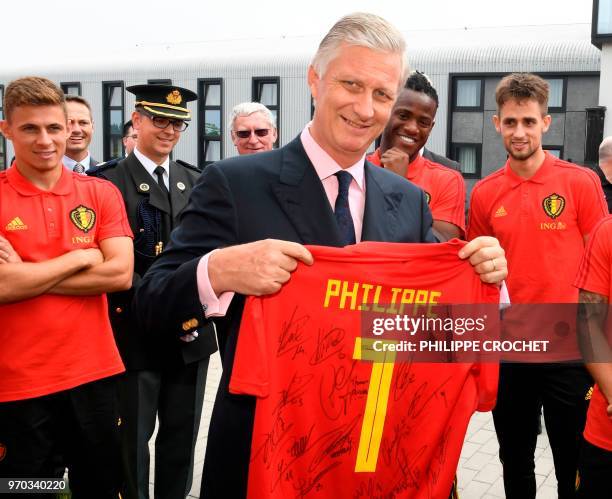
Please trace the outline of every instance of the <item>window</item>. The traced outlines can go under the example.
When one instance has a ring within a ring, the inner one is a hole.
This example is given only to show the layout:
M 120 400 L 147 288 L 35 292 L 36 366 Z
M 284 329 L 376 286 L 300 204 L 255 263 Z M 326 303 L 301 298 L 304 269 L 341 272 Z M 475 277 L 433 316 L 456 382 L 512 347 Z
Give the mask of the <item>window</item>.
M 472 78 L 454 78 L 454 110 L 479 111 L 483 110 L 483 99 L 484 85 L 482 79 Z
M 222 79 L 200 79 L 198 91 L 198 141 L 199 145 L 198 156 L 198 161 L 199 165 L 206 165 L 212 162 L 222 159 L 223 141 L 223 104 Z
M 460 163 L 462 173 L 465 178 L 481 178 L 481 164 L 482 144 L 477 144 L 453 143 L 451 149 L 451 158 Z
M 277 140 L 273 147 L 277 147 L 280 140 L 280 83 L 278 77 L 268 77 L 264 78 L 253 78 L 253 83 L 252 100 L 255 102 L 259 102 L 266 106 L 271 112 L 275 119 L 278 132 Z
M 542 148 L 550 153 L 554 156 L 558 158 L 562 158 L 563 150 L 563 146 L 549 145 L 544 145 Z
M 0 133 L 0 170 L 4 170 L 7 166 L 6 149 L 6 141 L 3 135 Z M 3 100 L 4 86 L 0 84 L 0 120 L 4 120 L 3 109 Z
M 549 90 L 548 111 L 561 112 L 565 111 L 566 83 L 566 78 L 560 77 L 553 78 L 545 78 L 545 79 L 549 85 Z
M 165 84 L 170 85 L 172 84 L 172 80 L 170 79 L 150 79 L 146 81 L 149 84 Z
M 81 94 L 81 83 L 79 82 L 70 82 L 66 83 L 61 83 L 60 85 L 63 92 L 67 95 L 75 95 L 80 96 Z
M 103 82 L 103 132 L 104 160 L 121 157 L 124 155 L 122 140 L 122 130 L 124 122 L 124 83 L 120 81 Z

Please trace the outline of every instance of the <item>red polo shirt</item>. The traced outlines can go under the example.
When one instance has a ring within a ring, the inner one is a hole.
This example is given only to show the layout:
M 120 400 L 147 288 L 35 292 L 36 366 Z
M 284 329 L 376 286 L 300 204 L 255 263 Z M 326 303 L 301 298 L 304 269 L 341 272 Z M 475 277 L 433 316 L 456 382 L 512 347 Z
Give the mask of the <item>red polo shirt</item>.
M 612 216 L 609 216 L 597 225 L 593 230 L 575 282 L 576 287 L 605 296 L 610 300 L 612 296 Z M 596 446 L 612 451 L 612 421 L 607 415 L 607 407 L 609 403 L 596 385 L 590 402 L 584 434 L 585 439 Z M 612 318 L 609 317 L 605 330 L 610 334 Z M 608 336 L 608 343 L 612 348 L 612 337 Z
M 433 219 L 450 223 L 460 228 L 463 234 L 465 230 L 465 187 L 463 177 L 459 172 L 429 160 L 423 156 L 419 157 L 409 164 L 406 173 L 406 178 L 425 191 Z M 382 166 L 379 148 L 373 153 L 366 159 L 375 165 Z
M 513 307 L 505 312 L 503 332 L 507 339 L 537 339 L 550 341 L 548 358 L 538 357 L 539 361 L 560 361 L 575 360 L 581 358 L 576 338 L 576 305 L 544 306 L 540 304 L 577 304 L 578 291 L 573 284 L 584 247 L 584 240 L 597 222 L 607 214 L 607 207 L 599 180 L 592 170 L 566 162 L 546 153 L 543 163 L 531 178 L 525 180 L 513 172 L 508 163 L 504 167 L 477 183 L 472 191 L 468 227 L 468 240 L 485 235 L 496 237 L 506 252 L 509 273 L 506 281 L 512 303 L 522 305 Z M 511 359 L 529 362 L 537 359 L 531 353 L 514 354 Z
M 106 295 L 68 296 L 45 294 L 36 297 L 5 305 L 0 305 L 0 402 L 32 398 L 61 391 L 122 372 L 124 368 L 114 341 L 108 317 Z M 100 240 L 120 236 L 132 236 L 120 193 L 110 182 L 73 173 L 63 168 L 59 182 L 49 191 L 41 191 L 19 173 L 18 168 L 14 167 L 0 173 L 0 233 L 7 238 L 24 261 L 33 262 L 45 261 L 76 249 L 98 248 Z

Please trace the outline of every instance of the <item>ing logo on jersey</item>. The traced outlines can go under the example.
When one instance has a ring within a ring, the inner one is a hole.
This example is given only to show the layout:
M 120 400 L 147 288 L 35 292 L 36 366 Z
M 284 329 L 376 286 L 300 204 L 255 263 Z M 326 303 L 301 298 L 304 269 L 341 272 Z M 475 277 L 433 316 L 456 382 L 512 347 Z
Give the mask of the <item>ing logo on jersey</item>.
M 565 207 L 565 198 L 557 194 L 553 193 L 545 198 L 542 203 L 543 208 L 545 212 L 550 218 L 555 219 L 561 215 Z
M 96 218 L 95 212 L 90 208 L 88 208 L 83 205 L 80 205 L 74 209 L 70 213 L 70 219 L 76 227 L 86 233 L 94 226 Z

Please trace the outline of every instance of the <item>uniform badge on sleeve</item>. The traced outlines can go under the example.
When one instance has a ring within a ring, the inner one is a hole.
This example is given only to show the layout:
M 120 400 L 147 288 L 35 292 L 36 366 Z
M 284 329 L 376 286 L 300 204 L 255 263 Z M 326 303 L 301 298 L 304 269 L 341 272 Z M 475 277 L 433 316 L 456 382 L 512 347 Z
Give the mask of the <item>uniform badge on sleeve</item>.
M 86 233 L 93 228 L 96 218 L 95 212 L 90 208 L 83 205 L 80 205 L 70 212 L 70 218 L 74 225 L 79 229 Z
M 543 208 L 545 212 L 550 218 L 555 219 L 561 215 L 565 207 L 565 198 L 557 194 L 553 193 L 545 198 L 542 203 Z

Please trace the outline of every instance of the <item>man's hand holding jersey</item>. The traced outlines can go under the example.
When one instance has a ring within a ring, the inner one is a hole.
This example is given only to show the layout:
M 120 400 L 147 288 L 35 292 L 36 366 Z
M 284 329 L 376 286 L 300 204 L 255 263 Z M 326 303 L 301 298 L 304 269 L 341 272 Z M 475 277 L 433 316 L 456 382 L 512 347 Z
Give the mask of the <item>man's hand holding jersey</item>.
M 293 242 L 269 239 L 220 249 L 211 254 L 208 263 L 208 275 L 212 289 L 217 296 L 225 292 L 235 292 L 246 295 L 260 296 L 276 293 L 290 278 L 292 272 L 296 269 L 299 261 L 310 266 L 313 262 L 313 257 L 303 245 Z M 484 283 L 499 283 L 507 277 L 507 263 L 504 252 L 496 238 L 482 236 L 476 238 L 464 246 L 459 253 L 459 258 L 468 259 Z

